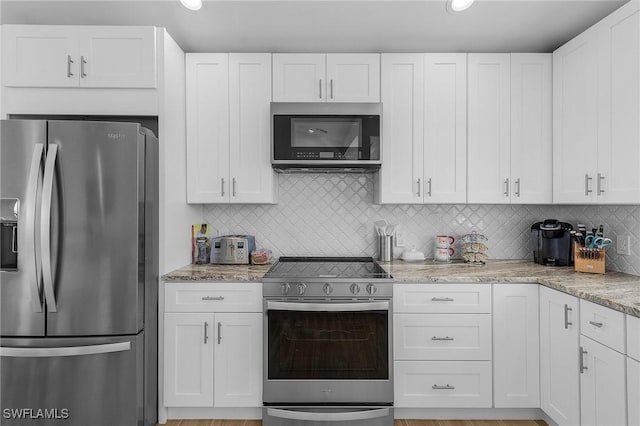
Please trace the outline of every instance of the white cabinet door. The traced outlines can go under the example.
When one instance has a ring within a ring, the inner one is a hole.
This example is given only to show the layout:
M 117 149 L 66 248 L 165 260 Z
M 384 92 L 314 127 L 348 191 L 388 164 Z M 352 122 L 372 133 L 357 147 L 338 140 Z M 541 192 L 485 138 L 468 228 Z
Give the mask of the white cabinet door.
M 187 203 L 213 203 L 228 202 L 232 184 L 229 180 L 229 117 L 228 54 L 187 54 L 186 59 L 186 114 L 187 136 Z
M 466 54 L 425 54 L 424 110 L 424 203 L 466 203 L 467 161 L 466 129 L 467 99 L 467 65 Z
M 580 424 L 580 386 L 578 350 L 579 346 L 579 309 L 578 298 L 541 286 L 539 290 L 540 294 L 540 365 L 541 407 L 557 424 L 574 426 Z
M 627 357 L 627 397 L 628 419 L 628 426 L 640 425 L 640 362 Z
M 271 63 L 271 54 L 229 54 L 229 130 L 230 198 L 231 203 L 274 203 L 275 174 L 270 163 L 270 135 Z
M 155 27 L 105 27 L 97 26 L 95 27 L 80 27 L 79 35 L 80 45 L 79 70 L 80 86 L 84 87 L 105 88 L 156 88 L 156 58 Z
M 378 175 L 378 203 L 421 204 L 425 187 L 423 179 L 423 136 L 424 54 L 382 54 L 381 59 L 381 97 L 384 108 L 382 119 L 382 157 L 383 165 Z
M 552 200 L 552 164 L 552 54 L 511 54 L 511 172 L 510 198 L 512 203 L 527 204 L 550 204 Z
M 328 54 L 326 58 L 326 72 L 328 84 L 328 94 L 326 97 L 328 102 L 380 102 L 380 54 Z
M 640 85 L 640 14 L 638 3 L 631 2 L 607 17 L 602 23 L 602 30 L 598 33 L 605 39 L 601 44 L 607 50 L 602 62 L 607 65 L 604 70 L 601 98 L 609 99 L 610 111 L 604 110 L 611 121 L 605 129 L 610 132 L 606 137 L 598 140 L 598 166 L 595 184 L 596 201 L 612 204 L 638 204 L 640 200 L 640 147 Z
M 326 55 L 322 54 L 273 54 L 273 102 L 324 102 L 326 98 Z
M 553 203 L 587 203 L 594 199 L 597 174 L 598 139 L 603 136 L 599 133 L 603 116 L 600 110 L 608 102 L 599 94 L 599 67 L 601 63 L 597 33 L 593 31 L 587 31 L 556 50 L 553 55 L 553 129 Z
M 3 25 L 2 49 L 3 85 L 13 87 L 71 87 L 78 86 L 79 67 L 78 42 L 78 32 L 76 27 L 67 26 L 11 25 Z
M 509 203 L 510 181 L 510 61 L 509 54 L 468 54 L 468 191 L 467 202 L 472 203 Z
M 581 425 L 622 426 L 626 425 L 626 415 L 625 356 L 607 347 L 584 336 L 580 336 L 580 341 L 582 361 L 581 387 L 580 391 L 581 399 Z
M 262 323 L 263 313 L 220 313 L 215 315 L 216 327 L 215 379 L 214 406 L 219 407 L 260 407 L 262 403 Z
M 539 358 L 539 329 L 538 284 L 493 284 L 493 358 L 494 408 L 505 408 L 540 407 Z
M 165 313 L 164 318 L 164 406 L 199 407 L 212 407 L 214 402 L 214 327 L 214 314 L 198 313 Z

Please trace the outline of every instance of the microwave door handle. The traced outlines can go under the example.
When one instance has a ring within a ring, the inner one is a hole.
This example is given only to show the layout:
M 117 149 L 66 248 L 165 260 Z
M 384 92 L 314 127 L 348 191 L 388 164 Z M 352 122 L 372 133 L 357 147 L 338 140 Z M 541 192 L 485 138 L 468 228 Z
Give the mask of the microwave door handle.
M 355 312 L 362 311 L 385 310 L 389 310 L 389 301 L 382 301 L 355 303 L 315 303 L 293 302 L 267 301 L 267 310 L 298 311 L 323 312 Z
M 287 419 L 304 421 L 327 422 L 343 422 L 365 420 L 390 416 L 390 408 L 360 410 L 341 412 L 308 412 L 282 409 L 268 408 L 267 415 L 273 417 Z
M 50 144 L 46 159 L 42 195 L 41 225 L 40 229 L 41 235 L 41 255 L 42 263 L 43 285 L 48 312 L 57 312 L 57 308 L 53 286 L 53 279 L 51 253 L 51 204 L 55 166 L 58 146 L 55 144 Z

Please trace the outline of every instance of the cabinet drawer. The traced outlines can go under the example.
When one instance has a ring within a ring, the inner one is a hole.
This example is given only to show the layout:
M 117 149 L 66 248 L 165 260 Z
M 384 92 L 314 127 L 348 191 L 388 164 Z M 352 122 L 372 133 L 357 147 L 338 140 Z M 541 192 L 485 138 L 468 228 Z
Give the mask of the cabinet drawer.
M 393 300 L 395 313 L 491 313 L 491 285 L 487 284 L 395 284 L 394 289 L 394 295 Z
M 492 378 L 490 361 L 396 361 L 394 365 L 395 383 L 394 392 L 396 407 L 468 408 L 492 406 Z
M 635 359 L 635 360 L 640 361 L 640 318 L 626 315 L 627 323 L 627 327 L 626 331 L 627 335 L 627 355 Z
M 621 353 L 625 353 L 625 314 L 584 300 L 580 300 L 580 329 L 582 334 Z
M 165 283 L 165 312 L 262 312 L 262 287 L 260 283 Z
M 394 359 L 401 360 L 491 360 L 491 315 L 485 314 L 396 314 L 394 318 Z

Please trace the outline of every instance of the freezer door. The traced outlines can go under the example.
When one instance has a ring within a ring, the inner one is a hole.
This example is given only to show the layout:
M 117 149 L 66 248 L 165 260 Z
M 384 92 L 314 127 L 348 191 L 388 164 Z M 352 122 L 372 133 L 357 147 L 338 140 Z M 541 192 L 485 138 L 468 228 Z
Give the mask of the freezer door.
M 17 226 L 15 230 L 15 244 L 11 244 L 17 251 L 17 268 L 0 271 L 0 334 L 4 336 L 43 336 L 45 332 L 45 319 L 38 268 L 37 246 L 38 194 L 42 179 L 42 163 L 46 141 L 46 121 L 2 120 L 0 124 L 0 215 L 3 221 L 15 221 L 17 216 Z
M 41 233 L 42 247 L 43 285 L 47 303 L 47 336 L 61 336 L 135 334 L 143 328 L 144 271 L 144 138 L 140 137 L 139 124 L 78 121 L 48 121 L 48 151 L 43 180 Z
M 35 425 L 96 426 L 133 425 L 143 425 L 143 401 L 142 370 L 143 333 L 131 338 L 77 338 L 3 339 L 0 348 L 0 423 L 4 426 L 18 425 L 23 426 Z

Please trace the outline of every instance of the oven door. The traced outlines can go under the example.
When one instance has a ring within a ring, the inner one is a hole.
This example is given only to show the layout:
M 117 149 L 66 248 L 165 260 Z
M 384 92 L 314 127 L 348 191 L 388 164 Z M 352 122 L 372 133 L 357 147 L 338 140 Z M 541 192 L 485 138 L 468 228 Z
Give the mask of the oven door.
M 263 396 L 265 404 L 309 403 L 314 404 L 391 404 L 393 400 L 392 325 L 392 316 L 390 300 L 324 300 L 295 301 L 265 300 L 265 359 Z
M 294 406 L 292 407 L 267 407 L 263 408 L 263 426 L 323 426 L 328 425 L 371 426 L 386 426 L 393 425 L 393 408 L 391 407 L 317 407 L 306 407 Z

